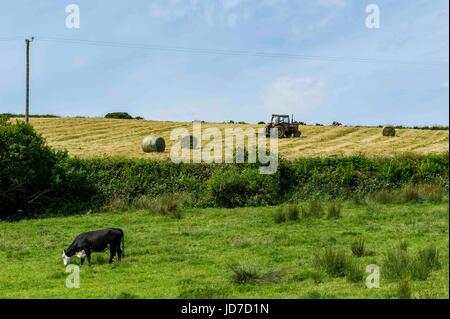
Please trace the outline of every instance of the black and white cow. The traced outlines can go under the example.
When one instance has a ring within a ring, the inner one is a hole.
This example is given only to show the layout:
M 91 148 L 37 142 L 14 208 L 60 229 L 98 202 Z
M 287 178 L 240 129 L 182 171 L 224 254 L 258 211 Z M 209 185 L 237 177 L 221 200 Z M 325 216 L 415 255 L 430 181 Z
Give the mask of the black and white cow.
M 112 263 L 113 257 L 117 254 L 119 261 L 124 255 L 124 234 L 122 230 L 117 228 L 109 228 L 111 229 L 106 229 L 82 233 L 77 236 L 68 249 L 63 251 L 63 259 L 64 265 L 71 263 L 73 257 L 76 256 L 80 258 L 82 265 L 86 257 L 89 265 L 91 262 L 91 252 L 102 252 L 109 247 L 110 251 L 110 256 L 109 263 Z M 120 246 L 122 243 L 122 250 Z

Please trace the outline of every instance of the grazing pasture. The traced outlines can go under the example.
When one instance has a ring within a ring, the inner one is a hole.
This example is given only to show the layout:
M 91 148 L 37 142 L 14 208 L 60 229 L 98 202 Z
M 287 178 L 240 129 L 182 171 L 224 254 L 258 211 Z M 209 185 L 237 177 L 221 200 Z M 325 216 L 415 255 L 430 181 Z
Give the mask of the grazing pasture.
M 115 155 L 138 158 L 168 159 L 174 141 L 170 141 L 170 133 L 173 128 L 186 128 L 192 131 L 192 123 L 110 119 L 96 118 L 32 118 L 30 121 L 34 128 L 46 138 L 50 146 L 60 149 L 67 149 L 70 154 L 82 157 L 105 156 L 111 156 Z M 424 154 L 448 153 L 449 133 L 443 130 L 396 129 L 396 137 L 383 137 L 381 128 L 354 127 L 312 126 L 301 126 L 302 138 L 280 139 L 279 144 L 280 154 L 289 159 L 304 157 L 348 156 L 358 154 L 369 156 L 392 156 L 405 153 Z M 142 140 L 145 135 L 156 135 L 164 138 L 167 146 L 164 153 L 144 153 L 141 148 Z M 221 130 L 224 138 L 224 128 L 239 128 L 243 129 L 265 127 L 261 125 L 204 123 L 201 128 L 217 127 Z
M 324 215 L 295 213 L 283 223 L 275 222 L 279 207 L 221 209 L 183 209 L 179 218 L 153 213 L 151 209 L 119 212 L 113 210 L 100 213 L 0 223 L 0 298 L 258 298 L 395 298 L 409 296 L 416 298 L 448 298 L 448 203 L 370 204 L 352 204 L 348 202 L 339 207 L 339 213 L 329 218 L 328 204 L 324 203 Z M 126 256 L 121 262 L 108 263 L 108 252 L 93 254 L 92 266 L 82 265 L 79 289 L 70 289 L 65 286 L 66 275 L 61 256 L 62 252 L 79 233 L 106 227 L 121 227 L 125 233 Z M 364 269 L 369 263 L 381 266 L 380 289 L 366 289 Z M 419 265 L 431 265 L 420 273 L 412 272 L 412 278 L 399 278 L 389 275 L 388 270 L 399 270 L 409 273 L 414 261 L 424 261 Z M 395 260 L 394 249 L 400 249 L 408 259 Z M 406 260 L 412 262 L 400 264 Z

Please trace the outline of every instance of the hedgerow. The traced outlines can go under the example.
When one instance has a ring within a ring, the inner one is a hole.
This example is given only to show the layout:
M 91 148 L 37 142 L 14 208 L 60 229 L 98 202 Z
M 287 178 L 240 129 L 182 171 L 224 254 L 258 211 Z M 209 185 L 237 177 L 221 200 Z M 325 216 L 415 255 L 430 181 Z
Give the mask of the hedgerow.
M 304 158 L 291 161 L 280 159 L 277 173 L 270 175 L 260 175 L 258 164 L 176 164 L 168 161 L 122 158 L 97 158 L 83 159 L 70 157 L 64 152 L 56 152 L 46 145 L 44 139 L 27 124 L 11 124 L 4 121 L 0 128 L 0 219 L 18 215 L 18 211 L 25 211 L 31 215 L 68 214 L 101 207 L 118 198 L 131 202 L 144 195 L 151 198 L 166 194 L 186 193 L 190 195 L 192 205 L 198 207 L 233 207 L 275 205 L 291 200 L 307 199 L 322 196 L 339 199 L 361 198 L 372 193 L 397 189 L 410 184 L 422 184 L 435 185 L 448 191 L 448 173 L 449 155 L 406 156 L 389 158 L 369 158 L 362 156 L 335 158 Z

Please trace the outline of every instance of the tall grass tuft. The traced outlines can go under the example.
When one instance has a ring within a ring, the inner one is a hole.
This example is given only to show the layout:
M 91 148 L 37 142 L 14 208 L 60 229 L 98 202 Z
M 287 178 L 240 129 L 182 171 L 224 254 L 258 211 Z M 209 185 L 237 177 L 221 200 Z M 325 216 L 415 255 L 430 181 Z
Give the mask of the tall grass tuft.
M 340 202 L 335 201 L 328 203 L 327 212 L 327 217 L 328 219 L 339 218 L 341 217 L 341 213 L 342 205 Z
M 349 260 L 347 256 L 344 251 L 338 249 L 330 248 L 324 248 L 326 249 L 315 256 L 314 264 L 320 269 L 324 270 L 328 274 L 334 277 L 341 277 L 345 276 L 347 267 Z
M 419 191 L 418 191 L 416 186 L 414 185 L 409 184 L 400 189 L 400 198 L 403 203 L 416 202 L 418 202 L 420 199 Z
M 180 210 L 182 206 L 182 200 L 180 197 L 170 194 L 164 194 L 160 196 L 155 198 L 143 195 L 133 202 L 133 207 L 136 209 L 140 209 L 148 211 L 156 214 L 168 216 L 175 219 L 181 219 L 182 215 Z
M 279 208 L 276 212 L 274 216 L 274 222 L 278 224 L 286 222 L 287 220 L 285 213 L 282 208 Z
M 239 265 L 231 265 L 229 266 L 232 272 L 232 275 L 231 280 L 233 283 L 240 284 L 252 284 L 258 282 L 261 278 L 261 274 L 257 268 L 251 265 L 247 265 L 241 264 Z
M 418 186 L 420 197 L 425 201 L 426 201 L 434 203 L 439 203 L 443 201 L 444 197 L 447 193 L 445 189 L 441 186 L 435 183 L 426 183 L 428 184 L 423 184 Z
M 324 211 L 322 203 L 317 199 L 314 199 L 310 200 L 306 206 L 307 207 L 302 207 L 302 217 L 322 217 Z
M 398 203 L 398 199 L 396 195 L 391 191 L 385 190 L 382 190 L 368 194 L 368 201 L 371 202 L 382 204 L 393 204 Z
M 106 207 L 108 210 L 115 211 L 123 212 L 128 210 L 130 207 L 130 202 L 127 198 L 119 196 L 117 196 L 110 200 Z
M 440 268 L 440 257 L 438 251 L 434 245 L 430 245 L 430 246 L 420 249 L 415 256 L 410 256 L 407 251 L 398 248 L 388 252 L 384 260 L 384 270 L 387 277 L 401 279 L 407 277 L 416 280 L 420 280 L 422 281 L 427 279 L 433 270 L 436 270 Z
M 345 273 L 347 279 L 351 282 L 360 282 L 363 280 L 365 272 L 363 268 L 357 261 L 353 260 L 349 260 L 346 266 Z
M 388 252 L 384 260 L 383 265 L 384 272 L 387 278 L 404 278 L 410 274 L 411 266 L 411 259 L 407 252 L 399 249 L 395 249 Z
M 280 282 L 284 274 L 284 271 L 278 269 L 270 271 L 263 273 L 256 267 L 252 265 L 244 264 L 240 264 L 236 265 L 231 265 L 229 266 L 232 272 L 231 281 L 236 284 L 245 284 L 268 283 L 276 283 Z
M 408 277 L 404 277 L 398 282 L 397 286 L 397 290 L 398 298 L 401 299 L 411 299 L 412 297 L 412 280 Z
M 294 204 L 289 204 L 291 205 L 279 207 L 277 211 L 274 216 L 274 219 L 276 223 L 281 223 L 289 221 L 295 221 L 299 219 L 300 217 L 300 210 L 299 206 Z
M 289 205 L 287 208 L 287 212 L 286 216 L 288 220 L 293 221 L 295 221 L 299 219 L 300 213 L 300 208 L 296 205 Z
M 357 257 L 362 257 L 366 255 L 365 241 L 363 238 L 359 238 L 352 243 L 351 248 L 353 255 L 355 255 Z
M 440 262 L 439 253 L 437 249 L 434 245 L 430 245 L 430 246 L 420 249 L 417 254 L 413 260 L 412 264 L 411 275 L 414 278 L 418 280 L 426 280 L 429 276 L 432 271 L 440 268 Z
M 419 262 L 424 265 L 428 268 L 432 270 L 436 270 L 440 268 L 441 267 L 440 260 L 440 255 L 438 250 L 435 245 L 430 245 L 420 250 L 419 251 L 417 256 L 418 262 Z
M 399 242 L 398 247 L 401 251 L 405 251 L 405 253 L 408 249 L 408 245 L 409 246 L 407 242 L 403 240 Z

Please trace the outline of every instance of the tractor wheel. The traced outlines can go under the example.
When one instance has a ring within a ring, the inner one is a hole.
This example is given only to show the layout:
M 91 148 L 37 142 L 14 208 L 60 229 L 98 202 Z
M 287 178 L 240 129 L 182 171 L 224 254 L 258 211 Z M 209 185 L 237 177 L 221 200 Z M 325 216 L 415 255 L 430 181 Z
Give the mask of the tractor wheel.
M 300 131 L 296 131 L 298 132 L 295 132 L 294 137 L 299 138 L 301 136 L 301 132 Z
M 278 129 L 278 138 L 283 138 L 285 135 L 285 128 L 283 126 L 279 126 Z

